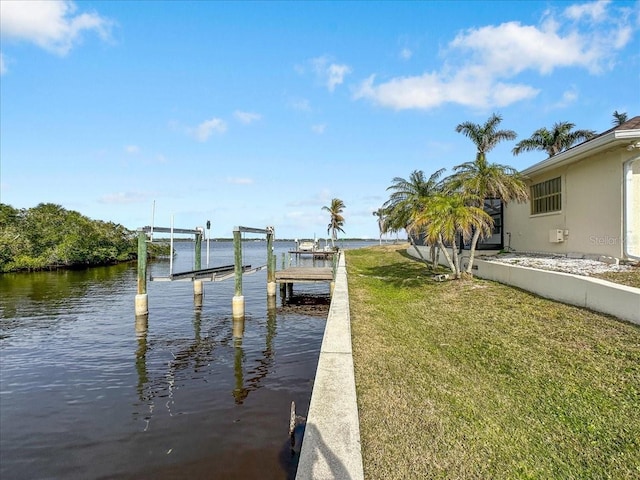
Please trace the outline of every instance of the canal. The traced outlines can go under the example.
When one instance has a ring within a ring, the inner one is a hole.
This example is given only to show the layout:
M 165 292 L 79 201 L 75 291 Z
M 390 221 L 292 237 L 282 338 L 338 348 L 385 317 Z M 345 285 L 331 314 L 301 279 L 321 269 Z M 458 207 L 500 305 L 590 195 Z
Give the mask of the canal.
M 275 309 L 267 309 L 266 269 L 243 278 L 246 316 L 240 335 L 233 336 L 231 309 L 234 280 L 205 284 L 203 307 L 195 307 L 191 282 L 149 282 L 149 316 L 146 328 L 135 321 L 136 266 L 131 264 L 85 270 L 0 275 L 0 477 L 4 479 L 125 479 L 129 478 L 286 479 L 295 477 L 298 449 L 291 449 L 288 434 L 290 403 L 295 401 L 299 415 L 307 413 L 329 303 L 327 283 L 296 287 L 296 292 L 305 294 L 302 306 L 283 306 L 278 295 Z M 244 241 L 243 248 L 244 263 L 256 266 L 266 263 L 266 241 Z M 210 267 L 234 263 L 232 242 L 211 242 Z M 176 243 L 174 273 L 194 268 L 193 242 Z M 167 275 L 170 263 L 166 260 L 150 263 L 150 275 Z M 293 242 L 274 242 L 280 269 L 281 254 L 293 248 Z

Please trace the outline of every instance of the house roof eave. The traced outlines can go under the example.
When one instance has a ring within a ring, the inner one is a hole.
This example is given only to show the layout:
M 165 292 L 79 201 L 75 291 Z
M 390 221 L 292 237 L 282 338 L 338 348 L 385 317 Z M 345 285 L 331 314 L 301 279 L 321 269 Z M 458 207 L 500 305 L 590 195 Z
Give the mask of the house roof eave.
M 616 130 L 609 132 L 590 141 L 585 142 L 568 150 L 548 158 L 521 171 L 520 173 L 525 176 L 530 176 L 544 173 L 549 170 L 570 164 L 579 161 L 586 157 L 615 146 L 625 147 L 640 139 L 640 129 L 632 129 L 628 130 Z

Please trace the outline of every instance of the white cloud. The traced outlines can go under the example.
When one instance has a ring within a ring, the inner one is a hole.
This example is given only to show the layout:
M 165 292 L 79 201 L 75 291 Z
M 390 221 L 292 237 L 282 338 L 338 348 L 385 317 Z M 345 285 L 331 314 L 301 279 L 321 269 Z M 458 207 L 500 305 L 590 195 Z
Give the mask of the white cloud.
M 484 78 L 472 72 L 462 71 L 453 78 L 448 78 L 438 73 L 427 73 L 421 76 L 407 77 L 399 77 L 378 85 L 374 85 L 375 76 L 371 76 L 361 84 L 354 94 L 355 99 L 367 98 L 382 106 L 398 110 L 407 109 L 432 109 L 446 103 L 457 103 L 468 107 L 483 108 L 490 106 L 504 106 L 537 95 L 538 90 L 523 84 L 490 83 L 490 79 Z
M 126 153 L 131 154 L 136 154 L 140 152 L 140 148 L 136 145 L 126 145 L 124 148 Z
M 316 124 L 311 127 L 312 131 L 317 134 L 322 134 L 325 132 L 326 128 L 326 124 Z
M 234 117 L 240 122 L 245 124 L 249 124 L 259 120 L 263 117 L 259 114 L 251 112 L 246 112 L 238 110 L 234 112 Z
M 631 39 L 633 35 L 633 29 L 629 26 L 623 26 L 615 32 L 611 42 L 614 49 L 617 50 L 624 48 Z
M 487 26 L 460 34 L 451 42 L 450 47 L 468 51 L 478 64 L 487 69 L 495 75 L 510 76 L 520 73 L 525 70 L 535 70 L 542 74 L 550 74 L 555 68 L 575 66 L 586 68 L 592 71 L 597 70 L 602 54 L 599 43 L 574 31 L 562 35 L 558 30 L 559 26 L 553 21 L 547 22 L 541 27 L 522 25 L 518 22 L 510 22 L 495 26 Z
M 308 112 L 312 110 L 311 109 L 310 103 L 308 99 L 294 99 L 289 102 L 290 107 L 294 109 L 295 110 Z
M 254 180 L 250 178 L 230 177 L 228 177 L 226 181 L 230 184 L 243 185 L 249 185 L 254 183 Z
M 593 74 L 614 67 L 616 52 L 628 44 L 632 37 L 633 29 L 623 9 L 607 9 L 609 2 L 603 1 L 598 3 L 570 6 L 557 19 L 548 12 L 538 26 L 512 22 L 475 28 L 460 33 L 447 45 L 448 61 L 441 69 L 412 76 L 391 78 L 376 84 L 374 74 L 363 80 L 353 93 L 354 99 L 368 99 L 381 106 L 396 109 L 433 109 L 448 102 L 476 108 L 503 107 L 519 101 L 535 97 L 539 92 L 538 88 L 517 80 L 518 76 L 529 71 L 548 76 L 557 69 L 571 67 L 584 69 Z M 567 17 L 575 22 L 562 23 L 561 19 Z M 588 19 L 587 26 L 580 22 Z
M 485 89 L 485 101 L 478 106 L 483 107 L 487 107 L 491 106 L 504 107 L 523 100 L 535 97 L 539 92 L 539 90 L 524 84 L 510 84 L 499 82 L 496 83 L 490 88 Z
M 66 55 L 81 39 L 82 33 L 86 31 L 95 32 L 104 40 L 109 38 L 112 21 L 95 13 L 77 13 L 77 8 L 75 3 L 69 0 L 31 0 L 29 1 L 0 1 L 0 29 L 3 38 L 26 41 L 31 42 L 46 50 L 62 56 Z
M 308 213 L 303 211 L 293 211 L 285 213 L 285 217 L 291 219 L 298 219 L 302 218 L 307 217 Z
M 318 192 L 310 197 L 287 202 L 286 205 L 288 207 L 312 207 L 320 209 L 321 207 L 330 203 L 332 197 L 330 189 L 323 189 Z
M 140 203 L 146 201 L 148 197 L 148 194 L 143 192 L 118 192 L 109 194 L 102 196 L 99 200 L 100 203 L 113 204 L 123 204 Z
M 194 129 L 190 130 L 193 137 L 200 142 L 206 142 L 213 133 L 217 133 L 221 134 L 226 132 L 227 128 L 226 123 L 222 119 L 216 118 L 212 118 L 203 122 Z
M 401 50 L 399 55 L 402 60 L 408 60 L 413 56 L 413 52 L 408 48 L 407 49 L 406 47 Z
M 594 21 L 599 21 L 604 19 L 607 14 L 606 9 L 611 0 L 601 0 L 599 1 L 572 5 L 566 8 L 564 14 L 569 18 L 575 20 L 579 20 L 586 17 Z
M 327 70 L 328 78 L 327 83 L 327 87 L 330 91 L 334 91 L 335 87 L 343 83 L 345 75 L 349 74 L 351 72 L 351 68 L 347 65 L 331 64 Z
M 326 205 L 331 201 L 332 195 L 330 190 L 325 188 L 321 190 L 318 194 L 318 198 L 322 203 L 323 201 L 323 206 Z
M 572 87 L 571 89 L 564 92 L 562 98 L 562 103 L 565 105 L 575 103 L 578 97 L 578 93 L 575 87 Z
M 351 73 L 352 69 L 348 65 L 344 64 L 331 63 L 329 56 L 323 56 L 312 59 L 310 62 L 315 73 L 319 81 L 326 86 L 329 91 L 333 92 L 337 86 L 343 83 L 345 76 Z
M 5 63 L 4 56 L 1 51 L 0 54 L 0 75 L 3 75 L 8 72 L 7 71 L 6 65 Z
M 400 110 L 413 108 L 430 109 L 448 100 L 441 90 L 444 85 L 436 74 L 425 74 L 421 76 L 407 77 L 397 77 L 375 87 L 374 83 L 375 79 L 374 75 L 363 81 L 354 94 L 354 99 L 369 98 L 379 105 Z
M 557 102 L 549 107 L 549 109 L 560 109 L 565 108 L 577 102 L 578 96 L 578 91 L 575 86 L 571 86 L 571 88 L 563 92 L 561 99 Z

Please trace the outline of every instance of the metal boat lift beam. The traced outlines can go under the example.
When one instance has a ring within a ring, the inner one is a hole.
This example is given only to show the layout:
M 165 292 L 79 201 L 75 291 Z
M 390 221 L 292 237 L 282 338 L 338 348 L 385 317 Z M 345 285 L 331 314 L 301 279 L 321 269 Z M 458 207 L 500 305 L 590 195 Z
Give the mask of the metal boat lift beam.
M 173 274 L 169 276 L 158 276 L 150 277 L 150 281 L 165 281 L 193 281 L 197 280 L 202 281 L 208 281 L 219 282 L 231 278 L 235 275 L 233 265 L 230 269 L 225 267 L 218 267 L 214 268 L 188 272 L 182 272 L 177 274 Z M 265 269 L 268 266 L 264 265 L 252 268 L 249 264 L 242 267 L 242 274 L 249 275 Z
M 196 278 L 201 275 L 206 276 L 216 273 L 225 273 L 234 271 L 235 266 L 233 265 L 229 265 L 204 269 L 175 273 L 170 275 L 170 279 L 176 279 L 189 277 L 192 278 Z M 249 269 L 251 265 L 247 265 L 242 267 L 245 269 Z
M 147 226 L 137 229 L 147 233 L 154 232 L 167 233 L 190 234 L 201 234 L 203 230 L 195 229 L 187 229 L 164 227 L 156 227 Z
M 236 226 L 233 230 L 235 232 L 242 232 L 255 233 L 264 234 L 273 233 L 273 228 L 271 227 L 264 229 L 249 227 L 240 226 Z

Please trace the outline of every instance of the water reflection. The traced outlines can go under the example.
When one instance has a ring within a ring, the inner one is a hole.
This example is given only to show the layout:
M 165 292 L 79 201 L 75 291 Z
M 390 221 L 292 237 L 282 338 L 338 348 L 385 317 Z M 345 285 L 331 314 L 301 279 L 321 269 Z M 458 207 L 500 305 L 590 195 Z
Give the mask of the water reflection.
M 24 306 L 26 302 L 38 303 L 43 302 L 52 303 L 57 306 L 61 300 L 80 296 L 97 283 L 109 290 L 123 281 L 123 276 L 128 276 L 131 269 L 131 264 L 119 264 L 113 266 L 94 268 L 83 270 L 65 270 L 43 271 L 28 273 L 8 273 L 0 274 L 0 290 L 3 294 L 3 300 L 2 304 L 4 308 L 3 317 L 7 318 L 17 311 L 20 306 Z
M 149 283 L 149 315 L 135 320 L 133 304 L 137 285 L 135 264 L 72 272 L 45 272 L 20 276 L 0 274 L 0 325 L 6 336 L 0 340 L 1 395 L 0 478 L 26 479 L 37 478 L 155 478 L 188 478 L 184 466 L 197 466 L 198 478 L 259 478 L 279 480 L 295 474 L 295 460 L 280 463 L 278 453 L 285 439 L 289 405 L 293 399 L 304 411 L 309 402 L 325 318 L 306 315 L 291 307 L 281 308 L 265 298 L 266 271 L 246 278 L 247 314 L 242 328 L 234 327 L 229 306 L 234 282 L 206 285 L 213 293 L 204 297 L 202 308 L 194 301 L 191 283 Z M 251 255 L 264 257 L 264 244 L 245 249 L 248 263 L 260 264 Z M 180 252 L 177 261 L 189 264 L 193 255 Z M 326 293 L 326 284 L 308 289 L 313 292 Z M 161 263 L 151 268 L 167 268 Z
M 236 404 L 242 404 L 249 392 L 244 387 L 244 376 L 243 372 L 244 354 L 242 347 L 242 339 L 244 334 L 245 322 L 245 316 L 241 317 L 232 317 L 233 327 L 234 351 L 234 369 L 235 387 L 232 393 L 234 397 Z
M 244 353 L 242 347 L 242 338 L 235 337 L 234 340 L 234 365 L 235 387 L 232 393 L 236 404 L 242 404 L 248 395 L 250 390 L 244 386 L 244 373 L 243 369 L 244 359 Z
M 147 400 L 144 396 L 144 387 L 148 382 L 148 375 L 146 363 L 146 356 L 148 347 L 147 344 L 148 320 L 148 315 L 136 316 L 136 337 L 138 346 L 136 352 L 136 369 L 138 376 L 138 382 L 137 386 L 138 396 L 142 401 Z
M 136 316 L 136 337 L 137 341 L 136 360 L 136 369 L 138 376 L 138 398 L 144 402 L 151 402 L 154 398 L 158 397 L 171 399 L 174 389 L 181 385 L 176 385 L 176 377 L 179 372 L 189 369 L 192 374 L 187 374 L 184 378 L 195 379 L 202 370 L 209 366 L 213 359 L 213 351 L 216 343 L 224 344 L 229 342 L 230 333 L 219 335 L 218 331 L 222 328 L 213 329 L 208 336 L 202 336 L 202 308 L 195 308 L 193 319 L 193 339 L 188 341 L 183 339 L 171 339 L 167 341 L 167 346 L 175 345 L 179 346 L 184 345 L 175 352 L 171 351 L 172 358 L 167 364 L 165 371 L 154 378 L 150 376 L 147 367 L 147 354 L 149 350 L 148 330 L 149 316 Z M 169 409 L 173 402 L 168 400 L 166 405 Z
M 137 345 L 135 364 L 138 377 L 137 391 L 139 400 L 148 403 L 157 397 L 169 397 L 167 408 L 172 405 L 171 397 L 174 389 L 177 388 L 175 380 L 178 372 L 192 366 L 192 373 L 196 374 L 202 367 L 206 367 L 212 360 L 215 341 L 211 336 L 202 338 L 202 309 L 197 307 L 194 311 L 193 326 L 194 338 L 187 346 L 172 354 L 174 359 L 168 363 L 167 372 L 156 379 L 151 379 L 147 368 L 148 336 L 149 316 L 136 316 L 135 326 Z M 274 340 L 277 334 L 277 313 L 275 297 L 269 297 L 264 337 L 265 345 L 255 367 L 247 369 L 245 353 L 243 349 L 243 341 L 246 317 L 232 318 L 231 332 L 227 332 L 220 344 L 224 345 L 228 344 L 228 335 L 231 333 L 233 348 L 233 366 L 235 383 L 232 392 L 236 405 L 242 405 L 250 393 L 260 388 L 262 380 L 267 377 L 274 362 Z M 149 405 L 150 411 L 154 409 Z
M 259 358 L 255 367 L 247 372 L 251 376 L 245 382 L 245 357 L 242 346 L 244 327 L 244 317 L 235 319 L 233 324 L 234 346 L 234 365 L 235 387 L 233 391 L 234 400 L 236 404 L 241 405 L 250 393 L 260 388 L 262 381 L 269 373 L 274 361 L 274 341 L 277 331 L 277 312 L 275 306 L 275 297 L 268 297 L 268 305 L 265 338 L 265 347 L 262 351 L 262 356 Z
M 94 294 L 102 298 L 116 293 L 132 279 L 131 267 L 127 264 L 83 270 L 63 270 L 27 273 L 0 273 L 0 339 L 9 338 L 16 329 L 36 329 L 56 327 L 63 323 L 63 320 L 71 320 L 75 318 L 69 314 L 80 307 L 83 298 Z M 100 284 L 100 289 L 96 291 L 95 284 Z

